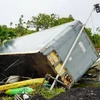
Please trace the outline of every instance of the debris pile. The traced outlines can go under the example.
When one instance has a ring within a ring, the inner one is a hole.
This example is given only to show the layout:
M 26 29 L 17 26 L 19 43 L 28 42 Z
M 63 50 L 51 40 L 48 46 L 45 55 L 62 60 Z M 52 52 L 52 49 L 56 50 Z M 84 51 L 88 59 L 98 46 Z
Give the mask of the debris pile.
M 26 36 L 20 37 L 16 39 L 14 39 L 4 44 L 0 47 L 0 92 L 4 92 L 7 94 L 11 95 L 15 95 L 15 99 L 18 100 L 22 100 L 20 94 L 21 94 L 24 100 L 30 100 L 28 99 L 37 100 L 47 100 L 40 95 L 36 95 L 33 97 L 31 99 L 27 93 L 33 92 L 33 89 L 29 87 L 23 87 L 25 86 L 29 86 L 34 84 L 38 84 L 42 87 L 45 80 L 51 78 L 55 81 L 51 85 L 47 85 L 45 86 L 49 86 L 51 92 L 57 81 L 58 82 L 68 88 L 66 89 L 70 89 L 74 84 L 75 83 L 81 79 L 83 75 L 87 72 L 96 61 L 98 59 L 98 55 L 86 32 L 85 27 L 85 26 L 87 22 L 83 24 L 79 21 L 73 21 L 75 22 L 68 23 L 46 30 L 39 32 L 36 33 L 38 34 L 33 34 Z M 87 87 L 89 88 L 78 88 L 69 90 L 57 96 L 48 100 L 99 100 L 100 96 L 100 88 L 93 88 Z M 100 68 L 96 67 L 96 73 L 95 77 L 91 77 L 96 79 L 97 76 L 98 81 L 100 81 Z M 31 79 L 23 81 L 19 81 L 19 77 L 13 77 L 13 75 L 19 76 L 29 77 L 33 78 Z M 100 11 L 100 4 L 96 4 L 94 8 L 96 9 L 97 13 L 99 13 Z M 10 76 L 11 74 L 12 76 L 5 82 L 3 81 Z M 50 74 L 49 77 L 46 77 L 46 74 Z M 37 91 L 40 92 L 41 88 Z M 40 78 L 44 76 L 45 78 Z M 90 76 L 92 75 L 88 75 L 86 76 Z M 32 79 L 34 78 L 38 78 L 36 79 Z M 92 13 L 91 11 L 90 16 Z

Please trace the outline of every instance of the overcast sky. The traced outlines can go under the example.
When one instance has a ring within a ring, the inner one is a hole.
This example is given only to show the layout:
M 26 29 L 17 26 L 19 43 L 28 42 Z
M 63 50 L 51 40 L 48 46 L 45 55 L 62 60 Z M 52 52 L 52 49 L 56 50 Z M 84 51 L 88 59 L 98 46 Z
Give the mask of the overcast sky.
M 69 13 L 70 14 L 77 20 L 79 20 L 83 23 L 85 23 L 86 20 L 90 13 L 93 8 L 93 5 L 97 3 L 100 3 L 100 0 L 0 0 L 0 25 L 4 25 L 3 24 L 9 25 L 10 22 L 13 22 L 15 24 L 17 23 L 19 18 L 20 18 L 21 15 L 24 15 L 24 20 L 28 20 L 32 18 L 31 17 L 39 14 L 40 13 L 52 14 L 51 13 L 57 14 L 61 17 L 68 17 Z M 100 13 L 93 12 L 92 16 L 89 21 L 87 25 L 87 27 L 95 28 L 99 26 L 100 26 Z

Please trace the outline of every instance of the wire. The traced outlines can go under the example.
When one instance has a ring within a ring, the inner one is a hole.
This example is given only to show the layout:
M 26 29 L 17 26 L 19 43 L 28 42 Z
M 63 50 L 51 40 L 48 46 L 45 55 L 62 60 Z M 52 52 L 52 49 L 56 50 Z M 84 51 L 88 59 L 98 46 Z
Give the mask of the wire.
M 93 35 L 95 32 L 94 22 L 93 19 L 93 15 L 91 13 L 91 17 L 92 27 Z

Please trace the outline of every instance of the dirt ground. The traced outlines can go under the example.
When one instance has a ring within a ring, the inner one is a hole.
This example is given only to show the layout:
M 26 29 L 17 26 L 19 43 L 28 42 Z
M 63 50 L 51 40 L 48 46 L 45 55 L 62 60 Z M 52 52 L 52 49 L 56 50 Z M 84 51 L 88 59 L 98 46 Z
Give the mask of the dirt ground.
M 65 92 L 58 95 L 51 99 L 46 99 L 39 95 L 34 96 L 32 99 L 33 100 L 100 100 L 100 87 L 89 87 L 85 88 L 76 88 L 69 90 L 68 90 Z

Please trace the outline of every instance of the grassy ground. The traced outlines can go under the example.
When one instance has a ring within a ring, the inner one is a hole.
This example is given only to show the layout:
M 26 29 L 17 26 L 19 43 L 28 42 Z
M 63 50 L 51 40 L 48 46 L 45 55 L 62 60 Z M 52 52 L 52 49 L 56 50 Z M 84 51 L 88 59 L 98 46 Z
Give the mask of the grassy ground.
M 62 87 L 53 88 L 53 89 L 51 92 L 48 87 L 43 88 L 45 87 L 39 88 L 41 87 L 37 87 L 33 90 L 35 91 L 29 95 L 33 95 L 32 96 L 38 93 L 42 95 L 43 97 L 47 98 L 51 98 L 61 93 L 61 92 L 65 92 L 65 89 Z M 76 84 L 71 88 L 84 87 L 100 87 L 100 84 L 93 84 L 81 82 L 82 83 L 78 83 Z M 12 97 L 10 96 L 2 96 L 1 98 L 0 96 L 0 100 L 13 100 L 13 95 Z
M 48 88 L 41 88 L 40 92 L 39 90 L 38 92 L 39 88 L 39 87 L 35 89 L 34 88 L 34 92 L 30 94 L 29 95 L 33 96 L 38 93 L 42 95 L 43 97 L 47 98 L 51 98 L 59 94 L 60 94 L 60 93 L 65 91 L 64 88 L 60 88 L 62 87 L 58 88 L 58 87 L 53 89 L 51 92 Z M 13 100 L 14 96 L 2 96 L 1 95 L 0 100 Z
M 73 88 L 80 87 L 100 87 L 100 84 L 96 84 L 92 83 L 94 84 L 90 83 L 92 84 L 88 83 L 78 83 L 79 84 L 75 84 L 73 87 Z

